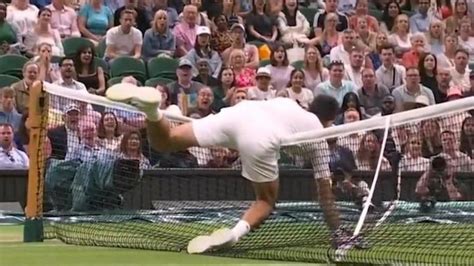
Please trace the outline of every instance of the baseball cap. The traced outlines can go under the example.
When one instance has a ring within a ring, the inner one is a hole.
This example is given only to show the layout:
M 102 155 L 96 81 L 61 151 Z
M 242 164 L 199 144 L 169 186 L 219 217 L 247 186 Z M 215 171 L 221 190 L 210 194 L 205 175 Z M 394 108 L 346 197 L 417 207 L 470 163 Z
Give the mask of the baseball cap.
M 80 112 L 80 111 L 79 107 L 75 104 L 70 104 L 66 106 L 64 110 L 64 114 L 65 112 L 66 114 L 72 111 L 75 111 Z
M 447 97 L 458 96 L 462 97 L 462 89 L 458 86 L 453 86 L 449 88 L 447 92 Z
M 420 95 L 415 98 L 415 103 L 427 106 L 430 104 L 429 99 L 427 96 L 423 95 Z
M 211 31 L 210 31 L 209 27 L 205 26 L 199 26 L 197 29 L 197 34 L 198 36 L 204 34 L 211 35 Z
M 469 77 L 472 79 L 474 79 L 474 70 L 471 70 L 469 74 Z
M 178 64 L 179 69 L 181 67 L 187 66 L 189 67 L 193 67 L 193 64 L 188 60 L 189 59 L 183 58 L 179 60 L 179 66 Z
M 257 72 L 256 77 L 256 78 L 261 77 L 266 77 L 271 78 L 271 74 L 268 68 L 264 67 L 260 67 Z
M 383 102 L 395 102 L 395 98 L 391 95 L 387 95 L 383 98 Z
M 245 28 L 242 24 L 238 23 L 236 23 L 232 25 L 230 30 L 232 31 L 237 28 L 239 28 L 244 32 L 245 32 Z

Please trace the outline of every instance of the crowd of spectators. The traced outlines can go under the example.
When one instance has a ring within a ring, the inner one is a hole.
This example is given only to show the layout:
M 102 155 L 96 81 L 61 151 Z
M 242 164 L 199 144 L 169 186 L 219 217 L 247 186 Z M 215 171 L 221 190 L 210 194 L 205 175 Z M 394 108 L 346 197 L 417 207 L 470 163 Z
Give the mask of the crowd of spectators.
M 11 4 L 0 3 L 0 38 L 2 54 L 24 54 L 32 59 L 23 66 L 23 80 L 1 90 L 0 123 L 1 143 L 0 168 L 28 167 L 28 131 L 28 89 L 35 80 L 44 80 L 69 89 L 103 96 L 107 88 L 106 70 L 94 63 L 94 56 L 101 43 L 105 44 L 104 60 L 109 63 L 119 57 L 132 57 L 146 62 L 157 57 L 174 58 L 179 61 L 176 71 L 176 79 L 169 84 L 157 86 L 164 99 L 160 109 L 197 119 L 216 113 L 243 100 L 269 100 L 276 97 L 289 97 L 305 109 L 316 95 L 323 94 L 334 96 L 342 106 L 334 124 L 339 125 L 455 100 L 474 95 L 474 73 L 468 65 L 474 61 L 474 4 L 465 0 L 442 1 L 418 0 L 320 0 L 301 2 L 294 0 L 191 0 L 187 2 L 180 0 L 92 0 L 88 1 L 48 0 L 13 0 Z M 57 97 L 51 104 L 51 121 L 43 156 L 59 159 L 96 160 L 112 154 L 116 158 L 139 160 L 141 169 L 153 167 L 232 167 L 239 164 L 238 153 L 223 148 L 193 149 L 176 153 L 159 154 L 151 150 L 147 143 L 144 118 L 137 114 Z M 383 133 L 376 131 L 357 133 L 331 141 L 331 170 L 336 171 L 375 170 L 380 152 L 384 154 L 381 171 L 425 171 L 433 157 L 440 154 L 450 159 L 450 164 L 457 171 L 470 172 L 474 167 L 474 120 L 469 111 L 391 129 L 385 150 L 381 146 Z M 62 43 L 65 39 L 80 36 L 89 40 L 93 45 L 81 47 L 74 57 L 65 57 Z M 125 76 L 121 82 L 140 84 L 134 76 Z M 54 56 L 61 57 L 58 64 L 51 62 Z

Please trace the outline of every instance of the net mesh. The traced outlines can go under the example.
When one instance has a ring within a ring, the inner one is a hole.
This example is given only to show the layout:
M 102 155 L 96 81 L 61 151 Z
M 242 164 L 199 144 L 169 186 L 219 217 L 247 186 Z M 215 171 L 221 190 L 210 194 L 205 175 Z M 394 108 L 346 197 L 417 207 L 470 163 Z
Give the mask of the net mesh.
M 447 113 L 442 108 L 424 118 L 392 123 L 383 148 L 384 123 L 367 122 L 367 127 L 357 123 L 336 128 L 312 137 L 297 136 L 284 143 L 279 163 L 281 170 L 281 200 L 270 217 L 263 225 L 246 236 L 231 249 L 212 253 L 212 255 L 308 262 L 338 261 L 356 263 L 401 263 L 474 264 L 474 213 L 472 171 L 474 166 L 472 158 L 474 123 L 466 106 L 474 106 L 471 99 L 469 104 L 451 104 Z M 196 236 L 210 233 L 216 229 L 233 226 L 254 197 L 250 184 L 238 175 L 240 161 L 238 152 L 221 147 L 209 148 L 194 148 L 174 153 L 159 153 L 151 149 L 147 141 L 143 115 L 124 105 L 113 104 L 99 97 L 77 93 L 64 93 L 65 89 L 46 83 L 48 116 L 44 115 L 45 148 L 37 153 L 44 167 L 44 195 L 38 202 L 44 210 L 45 238 L 56 238 L 71 244 L 176 251 L 186 250 L 187 243 Z M 314 179 L 323 176 L 328 167 L 333 177 L 332 185 L 342 222 L 352 232 L 358 224 L 362 225 L 361 233 L 372 246 L 369 250 L 335 250 L 329 247 L 329 234 L 317 197 Z M 188 119 L 170 115 L 173 126 L 185 123 Z M 377 167 L 381 171 L 373 190 L 371 188 Z M 361 219 L 361 209 L 367 206 L 368 214 Z M 379 165 L 379 154 L 383 155 Z

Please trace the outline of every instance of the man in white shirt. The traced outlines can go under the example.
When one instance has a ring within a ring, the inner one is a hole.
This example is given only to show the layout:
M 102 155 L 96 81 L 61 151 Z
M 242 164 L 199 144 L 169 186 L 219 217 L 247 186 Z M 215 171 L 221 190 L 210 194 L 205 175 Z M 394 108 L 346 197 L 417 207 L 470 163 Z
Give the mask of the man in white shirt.
M 269 70 L 265 67 L 262 67 L 258 69 L 256 76 L 256 86 L 248 89 L 248 94 L 247 92 L 248 99 L 253 100 L 267 100 L 272 99 L 276 97 L 276 92 L 271 86 L 271 74 Z
M 14 130 L 11 125 L 3 122 L 0 126 L 0 169 L 28 169 L 29 165 L 29 159 L 27 155 L 23 152 L 14 147 L 13 143 L 14 135 Z
M 135 11 L 133 10 L 126 9 L 122 11 L 120 21 L 120 25 L 112 28 L 107 31 L 106 36 L 106 46 L 105 57 L 108 61 L 116 58 L 120 56 L 129 56 L 133 57 L 137 59 L 141 58 L 141 49 L 143 41 L 142 34 L 138 29 L 133 26 L 135 23 Z
M 355 45 L 356 36 L 356 32 L 351 29 L 347 29 L 343 31 L 342 39 L 342 43 L 331 49 L 330 56 L 330 61 L 342 61 L 344 65 L 350 65 L 350 53 L 352 49 Z
M 402 65 L 395 64 L 395 50 L 393 46 L 389 44 L 382 47 L 381 50 L 382 65 L 376 70 L 377 83 L 385 85 L 391 91 L 400 86 L 404 84 L 406 79 L 406 72 L 405 67 L 401 66 Z
M 69 58 L 65 57 L 60 60 L 59 65 L 60 67 L 61 79 L 53 83 L 65 88 L 86 93 L 88 93 L 85 85 L 84 84 L 73 79 L 75 74 L 74 61 Z M 58 110 L 62 110 L 66 105 L 72 104 L 75 102 L 73 100 L 63 97 L 51 97 L 52 107 Z
M 77 19 L 77 15 L 74 9 L 65 5 L 63 0 L 52 0 L 52 3 L 45 7 L 51 10 L 51 28 L 58 30 L 62 39 L 72 37 L 79 37 L 81 36 L 80 32 L 78 28 Z
M 352 81 L 359 89 L 362 85 L 362 73 L 364 58 L 364 54 L 362 50 L 355 48 L 351 50 L 350 55 L 350 63 L 349 65 L 345 65 L 345 70 L 344 79 L 347 80 Z
M 469 52 L 462 48 L 456 51 L 454 61 L 454 68 L 451 68 L 452 85 L 457 85 L 462 87 L 463 88 L 463 92 L 466 91 L 470 90 L 470 83 L 469 72 L 470 72 L 467 68 L 467 67 L 469 60 Z

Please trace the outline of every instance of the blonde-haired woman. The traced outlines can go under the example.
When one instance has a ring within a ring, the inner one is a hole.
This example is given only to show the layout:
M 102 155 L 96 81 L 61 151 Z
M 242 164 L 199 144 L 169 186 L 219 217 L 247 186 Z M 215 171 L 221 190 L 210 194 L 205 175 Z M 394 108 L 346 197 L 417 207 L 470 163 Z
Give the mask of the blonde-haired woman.
M 57 64 L 56 65 L 51 62 L 52 56 L 52 46 L 48 43 L 42 43 L 37 46 L 38 51 L 36 52 L 37 56 L 31 60 L 36 63 L 39 67 L 38 80 L 42 80 L 51 83 L 58 81 L 61 77 Z
M 173 57 L 175 52 L 176 46 L 176 38 L 170 30 L 168 24 L 168 16 L 166 10 L 159 10 L 155 13 L 152 27 L 145 32 L 143 41 L 142 52 L 144 59 L 147 60 L 158 56 L 162 56 Z
M 440 54 L 444 52 L 444 39 L 445 35 L 444 30 L 444 23 L 439 20 L 435 19 L 431 21 L 428 32 L 425 33 L 426 37 L 426 43 L 431 53 L 436 54 Z
M 451 35 L 446 35 L 444 41 L 444 53 L 438 54 L 437 58 L 438 60 L 438 66 L 447 68 L 451 68 L 454 67 L 454 61 L 455 53 L 459 46 L 458 36 L 455 34 L 449 34 Z
M 234 84 L 236 88 L 245 88 L 256 85 L 256 71 L 253 69 L 245 66 L 245 54 L 243 50 L 236 49 L 231 52 L 229 61 L 229 65 L 232 69 L 234 73 L 235 80 Z
M 470 20 L 469 19 L 469 12 L 468 7 L 467 0 L 456 0 L 454 3 L 454 11 L 452 16 L 448 17 L 445 21 L 446 28 L 446 32 L 447 34 L 458 33 L 460 22 L 464 19 Z
M 28 34 L 29 30 L 36 26 L 39 10 L 36 6 L 30 4 L 29 0 L 12 0 L 11 4 L 7 6 L 7 12 L 6 21 L 11 24 L 17 27 L 19 31 L 19 35 L 23 38 Z
M 34 55 L 37 49 L 37 46 L 42 43 L 47 43 L 51 45 L 52 51 L 52 56 L 63 56 L 64 52 L 60 35 L 59 31 L 51 27 L 51 19 L 52 11 L 46 8 L 44 8 L 39 11 L 37 25 L 29 30 L 27 35 L 24 39 L 25 48 L 30 54 Z
M 422 157 L 422 141 L 420 135 L 415 133 L 411 133 L 413 134 L 409 134 L 408 139 L 406 145 L 406 151 L 402 158 L 400 162 L 400 169 L 402 172 L 415 171 L 424 171 L 428 170 L 430 159 Z
M 406 52 L 411 49 L 411 44 L 410 37 L 411 39 L 410 29 L 409 18 L 406 14 L 401 14 L 396 17 L 394 25 L 392 32 L 389 36 L 389 42 L 395 46 L 396 54 L 400 57 Z
M 317 40 L 316 38 L 315 44 L 320 51 L 322 57 L 326 56 L 326 55 L 330 54 L 331 49 L 335 47 L 339 44 L 340 40 L 340 35 L 336 28 L 340 19 L 336 13 L 328 13 L 325 18 L 324 25 L 324 30 L 318 34 L 316 31 Z
M 322 59 L 319 51 L 316 47 L 312 46 L 308 46 L 305 50 L 304 63 L 303 71 L 305 78 L 305 83 L 306 87 L 314 93 L 318 84 L 325 81 L 329 79 L 329 71 L 323 65 Z

